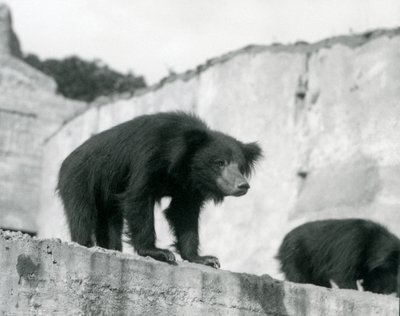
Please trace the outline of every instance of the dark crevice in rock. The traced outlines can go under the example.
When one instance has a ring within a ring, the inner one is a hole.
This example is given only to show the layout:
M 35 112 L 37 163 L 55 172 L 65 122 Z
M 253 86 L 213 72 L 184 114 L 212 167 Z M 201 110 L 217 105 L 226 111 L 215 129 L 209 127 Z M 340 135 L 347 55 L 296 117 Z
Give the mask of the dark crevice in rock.
M 5 113 L 10 114 L 17 115 L 25 117 L 37 118 L 37 114 L 34 113 L 24 112 L 16 110 L 12 110 L 8 109 L 0 108 L 0 113 Z

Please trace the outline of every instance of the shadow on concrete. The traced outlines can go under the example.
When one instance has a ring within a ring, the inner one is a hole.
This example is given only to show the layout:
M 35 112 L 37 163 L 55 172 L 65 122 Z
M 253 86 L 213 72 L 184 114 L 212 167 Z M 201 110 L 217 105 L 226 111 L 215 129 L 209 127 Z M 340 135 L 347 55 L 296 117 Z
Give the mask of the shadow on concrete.
M 266 315 L 286 316 L 289 315 L 286 309 L 284 301 L 285 293 L 283 282 L 274 279 L 267 275 L 263 275 L 260 277 L 253 275 L 241 274 L 237 276 L 239 281 L 241 294 L 240 298 L 244 302 L 249 301 L 255 303 L 255 306 L 259 306 Z M 257 313 L 257 310 L 253 311 Z M 262 310 L 258 310 L 259 313 Z M 302 313 L 298 314 L 302 316 Z

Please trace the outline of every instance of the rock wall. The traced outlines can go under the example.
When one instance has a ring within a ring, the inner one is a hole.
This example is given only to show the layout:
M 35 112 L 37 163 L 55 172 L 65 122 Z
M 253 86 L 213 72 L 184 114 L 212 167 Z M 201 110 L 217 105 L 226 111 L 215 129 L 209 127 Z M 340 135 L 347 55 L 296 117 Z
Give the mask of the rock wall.
M 9 11 L 4 5 L 0 5 L 0 227 L 35 232 L 37 231 L 36 220 L 39 203 L 39 191 L 41 178 L 42 158 L 42 145 L 45 139 L 57 130 L 64 122 L 87 108 L 85 103 L 68 100 L 56 94 L 56 84 L 54 80 L 41 73 L 14 56 L 21 55 L 14 52 L 13 43 L 10 38 L 13 33 L 11 28 Z
M 167 79 L 145 92 L 130 99 L 113 102 L 91 109 L 65 125 L 45 144 L 40 205 L 39 232 L 41 236 L 68 239 L 68 234 L 60 202 L 54 194 L 58 169 L 63 159 L 75 148 L 93 134 L 141 114 L 177 109 L 194 111 L 207 121 L 211 127 L 230 134 L 244 141 L 258 141 L 264 150 L 265 158 L 259 164 L 251 181 L 252 188 L 245 197 L 229 198 L 220 206 L 206 205 L 201 224 L 202 253 L 219 256 L 223 269 L 279 276 L 277 261 L 273 258 L 285 233 L 294 226 L 306 221 L 319 218 L 356 217 L 372 218 L 386 225 L 396 234 L 400 234 L 400 141 L 400 77 L 400 30 L 396 29 L 330 39 L 315 44 L 277 45 L 265 47 L 251 46 L 213 60 L 193 71 Z M 170 246 L 172 238 L 160 211 L 156 211 L 156 226 L 160 246 Z
M 32 239 L 24 235 L 0 231 L 0 309 L 0 313 L 6 315 L 242 315 L 288 315 L 303 316 L 318 315 L 359 316 L 378 315 L 397 316 L 399 311 L 399 300 L 393 297 L 349 290 L 334 290 L 308 285 L 302 285 L 274 280 L 266 275 L 259 277 L 254 275 L 233 273 L 199 265 L 180 262 L 176 267 L 150 259 L 101 249 L 89 249 L 73 244 L 62 243 L 58 240 Z

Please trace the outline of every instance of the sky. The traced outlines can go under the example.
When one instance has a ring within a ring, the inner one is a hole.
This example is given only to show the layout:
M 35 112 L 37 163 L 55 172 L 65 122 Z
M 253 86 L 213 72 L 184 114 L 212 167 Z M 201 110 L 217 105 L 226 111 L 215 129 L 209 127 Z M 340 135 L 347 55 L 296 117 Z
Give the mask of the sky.
M 138 75 L 143 75 L 149 84 L 153 84 L 168 74 L 169 69 L 179 73 L 193 68 L 209 59 L 251 44 L 293 43 L 300 40 L 312 42 L 331 36 L 359 32 L 382 27 L 388 28 L 400 26 L 400 0 L 148 0 L 0 0 L 12 9 L 13 25 L 25 53 L 34 53 L 43 58 L 62 58 L 72 55 L 77 55 L 87 60 L 100 59 L 113 68 L 124 73 L 130 71 Z

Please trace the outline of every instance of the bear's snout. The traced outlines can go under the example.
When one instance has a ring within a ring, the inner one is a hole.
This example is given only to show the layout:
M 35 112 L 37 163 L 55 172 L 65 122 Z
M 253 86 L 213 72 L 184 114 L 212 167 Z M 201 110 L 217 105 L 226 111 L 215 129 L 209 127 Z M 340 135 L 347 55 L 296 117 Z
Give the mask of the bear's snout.
M 239 170 L 237 163 L 231 163 L 225 167 L 222 171 L 219 178 L 217 180 L 217 184 L 219 188 L 225 196 L 241 196 L 246 194 L 250 186 L 245 178 Z
M 232 195 L 239 196 L 246 194 L 250 187 L 250 186 L 246 180 L 243 181 L 236 185 L 237 192 L 236 190 L 237 193 Z

